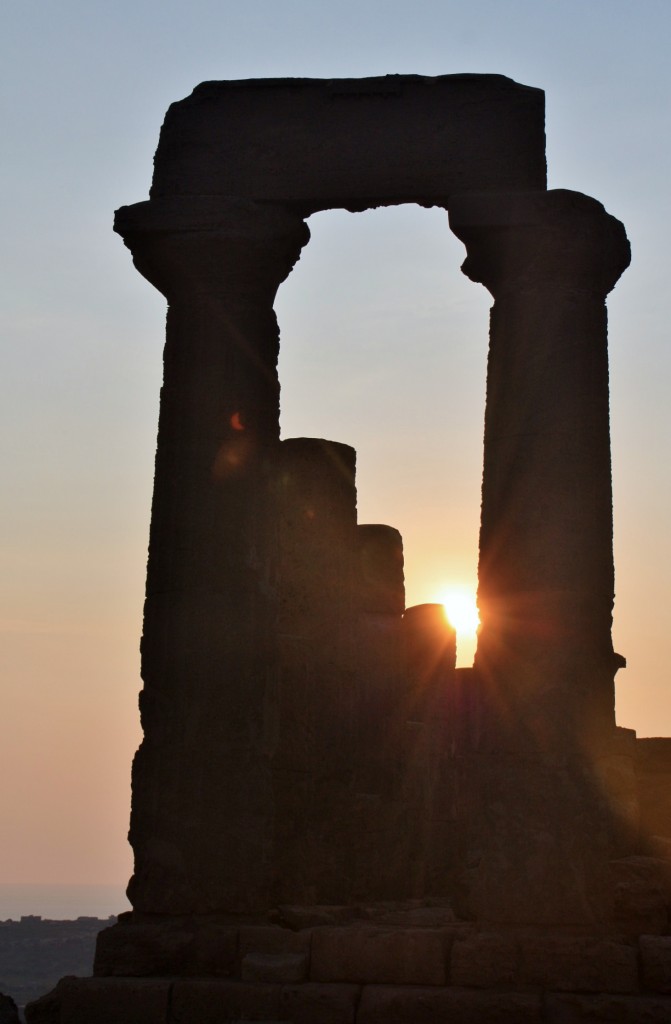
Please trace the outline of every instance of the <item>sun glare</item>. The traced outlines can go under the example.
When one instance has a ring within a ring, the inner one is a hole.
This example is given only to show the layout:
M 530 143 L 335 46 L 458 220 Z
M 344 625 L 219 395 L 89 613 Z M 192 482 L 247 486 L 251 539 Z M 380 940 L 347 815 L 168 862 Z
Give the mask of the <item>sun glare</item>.
M 460 639 L 475 638 L 479 624 L 479 618 L 475 594 L 466 587 L 451 587 L 441 592 L 438 599 L 444 606 L 446 617 L 457 633 Z

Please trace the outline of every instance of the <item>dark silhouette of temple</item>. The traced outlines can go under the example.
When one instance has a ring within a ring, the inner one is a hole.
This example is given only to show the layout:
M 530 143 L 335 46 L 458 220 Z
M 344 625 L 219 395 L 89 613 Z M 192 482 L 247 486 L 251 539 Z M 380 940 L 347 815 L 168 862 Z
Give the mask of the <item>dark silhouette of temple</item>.
M 595 200 L 576 192 L 546 189 L 544 94 L 500 76 L 457 75 L 322 81 L 303 79 L 205 83 L 167 112 L 157 152 L 150 200 L 117 210 L 116 223 L 139 271 L 168 298 L 168 315 L 142 645 L 142 743 L 134 763 L 130 838 L 136 859 L 128 894 L 135 910 L 99 937 L 94 978 L 66 980 L 27 1012 L 31 1024 L 283 1021 L 301 1024 L 421 1024 L 428 1022 L 668 1021 L 671 1017 L 671 878 L 671 740 L 641 740 L 615 723 L 614 676 L 624 662 L 612 647 L 613 567 L 606 298 L 631 259 L 624 227 Z M 336 442 L 306 437 L 280 441 L 276 294 L 310 239 L 305 217 L 331 207 L 357 210 L 409 202 L 444 208 L 467 253 L 462 271 L 493 294 L 487 385 L 478 596 L 482 622 L 474 668 L 455 670 L 455 637 L 437 605 L 405 609 L 402 538 L 391 526 L 357 524 L 354 450 Z

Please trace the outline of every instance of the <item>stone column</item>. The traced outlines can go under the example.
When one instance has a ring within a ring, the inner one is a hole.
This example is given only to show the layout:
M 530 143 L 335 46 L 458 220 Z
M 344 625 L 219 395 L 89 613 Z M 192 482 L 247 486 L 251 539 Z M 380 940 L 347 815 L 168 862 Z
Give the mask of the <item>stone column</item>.
M 279 543 L 278 581 L 281 664 L 277 745 L 273 762 L 277 809 L 276 832 L 276 902 L 345 902 L 350 895 L 352 868 L 352 777 L 357 724 L 357 708 L 354 663 L 356 524 L 355 450 L 347 445 L 316 438 L 290 438 L 282 442 L 277 475 L 277 496 Z
M 358 636 L 359 722 L 359 762 L 357 787 L 360 792 L 371 794 L 389 793 L 391 787 L 390 776 L 394 762 L 398 757 L 398 732 L 407 717 L 402 650 L 402 631 L 405 600 L 403 542 L 398 530 L 383 524 L 358 525 L 358 561 L 357 584 Z
M 463 195 L 450 210 L 451 228 L 468 247 L 464 273 L 487 286 L 494 296 L 488 369 L 479 576 L 479 601 L 482 624 L 475 668 L 483 706 L 483 732 L 460 783 L 462 893 L 466 911 L 486 920 L 531 924 L 587 924 L 607 920 L 612 910 L 607 865 L 613 850 L 614 817 L 595 770 L 595 759 L 614 736 L 614 674 L 618 663 L 610 641 L 614 591 L 606 307 L 604 299 L 630 261 L 629 247 L 623 227 L 595 201 L 575 192 L 557 191 L 546 193 Z
M 275 533 L 270 492 L 279 443 L 278 329 L 272 307 L 277 288 L 290 272 L 310 234 L 304 222 L 283 210 L 246 201 L 187 198 L 157 199 L 118 210 L 115 227 L 132 252 L 136 268 L 169 299 L 150 540 L 142 654 L 143 689 L 140 699 L 144 738 L 134 763 L 130 838 L 135 852 L 135 872 L 128 891 L 135 908 L 148 913 L 177 913 L 263 908 L 271 870 L 273 815 L 269 761 L 272 702 L 278 668 L 274 596 Z
M 579 736 L 586 744 L 611 733 L 614 725 L 614 674 L 619 664 L 612 648 L 611 629 L 614 592 L 606 296 L 629 263 L 630 249 L 622 224 L 607 214 L 599 202 L 578 193 L 559 190 L 552 192 L 462 195 L 450 209 L 450 227 L 468 248 L 463 273 L 486 286 L 494 296 L 488 369 L 478 595 L 483 625 L 475 668 L 491 682 L 499 717 L 511 723 L 516 743 L 554 758 L 558 750 Z
M 444 606 L 435 602 L 406 608 L 403 621 L 405 649 L 405 667 L 407 678 L 408 696 L 407 717 L 430 725 L 440 721 L 445 725 L 448 690 L 455 670 L 456 658 L 456 634 L 446 618 Z

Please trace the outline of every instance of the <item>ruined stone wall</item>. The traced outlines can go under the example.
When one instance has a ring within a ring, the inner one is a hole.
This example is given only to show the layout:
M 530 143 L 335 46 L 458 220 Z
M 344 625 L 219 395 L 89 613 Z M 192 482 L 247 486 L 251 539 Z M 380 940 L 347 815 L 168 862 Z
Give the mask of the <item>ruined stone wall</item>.
M 434 924 L 409 926 L 367 921 L 340 927 L 320 921 L 294 931 L 275 926 L 175 927 L 160 951 L 142 951 L 142 937 L 122 934 L 142 931 L 140 926 L 122 926 L 102 934 L 94 979 L 65 978 L 53 993 L 29 1007 L 28 1024 L 89 1024 L 100 1021 L 130 1024 L 226 1024 L 245 1020 L 307 1024 L 428 1024 L 438 1021 L 520 1024 L 615 1024 L 667 1024 L 671 1010 L 671 942 L 668 936 L 648 935 L 632 941 L 618 936 L 586 936 L 557 932 L 499 931 L 454 923 L 438 923 L 434 911 Z M 409 918 L 431 913 L 432 907 L 404 911 Z M 119 977 L 118 968 L 124 961 L 132 977 Z M 134 946 L 134 955 L 125 961 L 124 955 Z
M 402 541 L 399 532 L 385 525 L 357 525 L 354 451 L 346 445 L 302 437 L 282 442 L 277 462 L 279 690 L 277 698 L 277 738 L 271 754 L 274 783 L 275 831 L 273 861 L 275 873 L 271 896 L 274 903 L 337 904 L 421 896 L 438 879 L 430 878 L 436 847 L 433 819 L 441 817 L 435 779 L 445 722 L 447 684 L 454 675 L 455 637 L 440 606 L 425 606 L 405 612 Z M 437 892 L 447 891 L 447 873 L 444 869 Z M 440 856 L 448 863 L 447 847 Z

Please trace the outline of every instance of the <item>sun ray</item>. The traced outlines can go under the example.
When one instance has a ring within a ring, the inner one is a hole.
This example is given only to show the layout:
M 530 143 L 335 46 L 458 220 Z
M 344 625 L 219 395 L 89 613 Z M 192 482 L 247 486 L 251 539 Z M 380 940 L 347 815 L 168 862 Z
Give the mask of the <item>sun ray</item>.
M 471 665 L 477 641 L 477 633 L 480 623 L 475 591 L 467 586 L 454 584 L 445 586 L 437 593 L 435 600 L 443 604 L 447 620 L 455 630 L 457 635 L 457 665 Z

